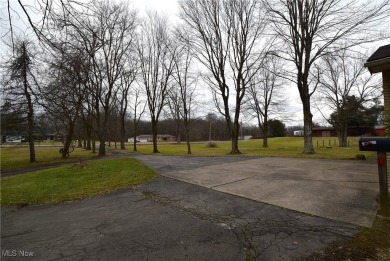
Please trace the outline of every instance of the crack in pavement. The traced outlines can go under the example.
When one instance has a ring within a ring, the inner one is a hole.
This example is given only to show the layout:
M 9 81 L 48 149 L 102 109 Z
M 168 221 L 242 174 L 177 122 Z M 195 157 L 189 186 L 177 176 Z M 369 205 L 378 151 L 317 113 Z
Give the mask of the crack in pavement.
M 24 235 L 30 233 L 34 232 L 32 231 L 34 230 L 26 230 L 28 231 L 24 231 L 19 233 L 8 235 L 3 235 L 2 233 L 1 238 L 8 238 L 18 236 Z
M 312 253 L 320 251 L 332 242 L 346 240 L 359 232 L 359 226 L 305 214 L 217 191 L 212 189 L 190 184 L 166 177 L 160 176 L 148 183 L 106 195 L 58 205 L 29 207 L 13 211 L 2 211 L 2 249 L 24 249 L 35 251 L 36 255 L 30 260 L 217 260 L 301 260 Z M 6 256 L 1 260 L 16 260 Z M 211 163 L 219 163 L 219 159 Z
M 237 179 L 233 181 L 219 184 L 214 186 L 210 186 L 211 190 L 212 189 L 223 186 L 231 184 L 242 181 L 250 179 L 256 177 L 256 175 L 252 175 L 254 176 L 249 176 L 241 179 Z
M 301 258 L 315 251 L 319 251 L 334 241 L 342 241 L 347 239 L 354 235 L 358 230 L 356 226 L 349 224 L 287 210 L 238 197 L 175 180 L 160 177 L 159 179 L 164 179 L 170 189 L 163 188 L 157 182 L 153 182 L 147 185 L 141 185 L 136 189 L 147 197 L 160 204 L 186 212 L 196 217 L 233 231 L 242 248 L 245 255 L 246 260 L 282 260 L 294 258 Z M 207 193 L 217 194 L 221 202 L 221 197 L 227 199 L 234 205 L 239 208 L 240 204 L 238 202 L 255 206 L 256 210 L 249 208 L 253 211 L 238 213 L 224 210 L 215 198 L 207 203 L 206 198 L 202 198 L 202 193 Z M 179 184 L 188 188 L 188 193 L 175 193 L 176 187 L 172 184 Z M 187 197 L 177 197 L 177 194 L 184 195 Z M 269 211 L 262 211 L 264 207 Z M 157 183 L 155 187 L 151 184 Z

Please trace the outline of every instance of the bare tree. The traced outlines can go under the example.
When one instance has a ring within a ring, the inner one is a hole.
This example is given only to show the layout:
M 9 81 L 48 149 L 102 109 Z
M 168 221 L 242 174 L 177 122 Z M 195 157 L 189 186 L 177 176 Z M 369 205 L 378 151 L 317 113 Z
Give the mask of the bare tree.
M 34 56 L 32 52 L 33 46 L 28 40 L 18 39 L 14 43 L 12 55 L 8 61 L 3 65 L 5 70 L 3 82 L 4 89 L 3 90 L 5 104 L 7 104 L 13 107 L 17 110 L 21 111 L 27 131 L 27 138 L 29 145 L 30 163 L 36 162 L 35 148 L 34 143 L 34 129 L 35 125 L 34 114 L 34 109 L 37 104 L 36 98 L 37 86 L 37 81 L 34 72 Z
M 105 156 L 105 143 L 109 129 L 107 123 L 118 97 L 118 82 L 125 66 L 126 56 L 132 43 L 136 24 L 136 17 L 135 12 L 130 10 L 125 3 L 112 4 L 101 1 L 95 1 L 89 5 L 85 5 L 76 1 L 59 0 L 43 1 L 38 0 L 35 7 L 42 12 L 44 17 L 37 23 L 30 23 L 38 37 L 45 43 L 57 50 L 72 49 L 88 54 L 89 75 L 87 84 L 89 91 L 85 100 L 89 102 L 89 112 L 89 116 L 93 116 L 95 122 L 90 122 L 90 130 L 95 130 L 100 142 L 99 151 L 99 156 Z M 24 9 L 25 15 L 29 15 L 28 11 Z M 21 7 L 27 7 L 18 1 Z
M 258 64 L 261 59 L 260 38 L 265 25 L 264 23 L 259 1 L 253 0 L 227 0 L 223 1 L 203 0 L 184 0 L 180 2 L 181 17 L 184 21 L 190 34 L 190 44 L 194 50 L 194 54 L 206 69 L 208 73 L 206 79 L 207 83 L 214 88 L 213 90 L 214 100 L 218 110 L 225 118 L 231 137 L 232 144 L 230 154 L 240 153 L 238 146 L 239 128 L 240 128 L 239 119 L 241 111 L 241 106 L 245 93 L 247 87 L 254 76 L 257 72 Z M 233 99 L 233 115 L 231 115 L 232 108 L 229 106 Z M 230 97 L 232 92 L 235 98 Z
M 312 129 L 313 125 L 311 107 L 311 98 L 316 89 L 316 85 L 310 86 L 310 72 L 313 65 L 318 59 L 329 51 L 346 47 L 342 44 L 342 40 L 347 41 L 350 46 L 378 39 L 378 29 L 382 20 L 390 14 L 390 5 L 388 0 L 384 1 L 370 1 L 348 0 L 344 1 L 334 0 L 297 0 L 293 1 L 275 0 L 264 0 L 275 33 L 282 41 L 279 52 L 284 59 L 291 62 L 295 67 L 295 72 L 289 77 L 297 86 L 303 106 L 304 130 L 304 154 L 311 154 L 315 152 L 313 147 L 312 136 Z
M 148 12 L 147 17 L 143 24 L 141 33 L 139 43 L 137 48 L 140 62 L 140 78 L 146 94 L 147 102 L 151 119 L 153 142 L 153 153 L 159 153 L 157 145 L 158 123 L 162 111 L 167 101 L 169 86 L 173 71 L 173 58 L 175 54 L 174 48 L 170 49 L 170 33 L 168 29 L 168 23 L 167 19 L 161 16 L 156 12 Z
M 136 139 L 138 131 L 138 127 L 147 105 L 146 101 L 142 99 L 142 94 L 141 87 L 137 85 L 136 85 L 132 87 L 131 94 L 132 100 L 131 98 L 130 105 L 130 112 L 132 116 L 133 130 L 134 134 L 133 145 L 133 151 L 137 151 L 137 139 Z
M 178 86 L 174 83 L 169 89 L 168 100 L 167 98 L 167 103 L 169 110 L 168 117 L 171 117 L 175 123 L 176 131 L 175 130 L 176 136 L 176 141 L 179 145 L 181 142 L 181 132 L 182 120 L 181 111 L 183 110 L 182 105 L 183 107 L 182 102 L 180 96 L 180 92 Z
M 198 77 L 197 73 L 194 70 L 194 55 L 190 45 L 189 37 L 187 33 L 177 29 L 176 34 L 177 39 L 180 39 L 181 43 L 180 47 L 178 49 L 177 54 L 174 58 L 174 63 L 175 71 L 173 76 L 176 84 L 176 89 L 173 95 L 177 110 L 176 114 L 178 119 L 183 120 L 186 136 L 187 154 L 191 154 L 190 136 L 190 132 L 192 120 L 192 116 L 195 105 L 195 93 L 197 85 Z
M 120 77 L 119 88 L 119 100 L 120 106 L 119 110 L 120 122 L 120 143 L 121 149 L 125 149 L 126 131 L 125 125 L 128 106 L 129 104 L 129 97 L 131 88 L 136 79 L 137 75 L 138 65 L 137 66 L 138 60 L 130 49 L 128 55 L 127 61 L 125 64 L 125 68 Z
M 268 136 L 269 128 L 268 123 L 270 114 L 271 115 L 275 116 L 283 112 L 282 105 L 286 103 L 282 96 L 282 89 L 284 86 L 285 82 L 281 75 L 283 66 L 276 56 L 268 56 L 265 60 L 256 76 L 248 87 L 246 103 L 245 107 L 252 113 L 257 120 L 258 125 L 262 132 L 263 138 L 263 147 L 268 147 Z
M 96 153 L 95 149 L 94 141 L 95 137 L 94 132 L 94 124 L 93 109 L 91 105 L 91 99 L 89 94 L 88 91 L 84 98 L 86 102 L 82 105 L 84 105 L 81 111 L 80 112 L 80 117 L 82 124 L 84 132 L 84 149 L 88 150 L 92 150 L 93 153 Z M 89 84 L 88 81 L 87 84 Z
M 126 55 L 131 48 L 134 32 L 136 25 L 136 17 L 135 12 L 131 11 L 126 4 L 122 3 L 116 4 L 112 4 L 101 1 L 97 1 L 82 13 L 83 15 L 79 17 L 74 17 L 70 14 L 63 14 L 64 19 L 62 25 L 67 31 L 70 27 L 74 32 L 74 39 L 78 39 L 84 47 L 84 50 L 89 54 L 90 74 L 88 86 L 89 86 L 89 101 L 93 110 L 93 114 L 96 124 L 93 129 L 96 129 L 96 133 L 100 143 L 99 148 L 99 156 L 105 156 L 105 144 L 109 130 L 108 121 L 116 103 L 118 98 L 120 77 L 125 69 L 126 63 Z
M 52 117 L 62 122 L 62 126 L 66 131 L 64 143 L 64 148 L 61 149 L 62 157 L 65 158 L 69 157 L 69 149 L 74 136 L 76 123 L 79 118 L 86 96 L 86 84 L 88 80 L 88 65 L 85 61 L 86 56 L 81 53 L 69 54 L 63 53 L 56 53 L 57 58 L 53 57 L 53 61 L 50 65 L 50 73 L 51 81 L 44 89 L 41 94 L 43 98 L 42 104 L 48 114 Z
M 99 99 L 103 109 L 103 118 L 101 123 L 99 113 L 96 118 L 98 122 L 98 135 L 100 140 L 99 151 L 99 155 L 101 156 L 105 155 L 105 145 L 107 122 L 109 118 L 113 103 L 116 98 L 118 90 L 117 84 L 126 65 L 126 55 L 131 49 L 133 41 L 133 36 L 136 24 L 136 17 L 134 12 L 130 11 L 126 5 L 122 3 L 119 5 L 111 5 L 102 4 L 99 10 L 98 16 L 103 16 L 103 24 L 101 24 L 97 36 L 101 45 L 101 54 L 102 62 L 104 63 L 103 68 L 94 66 L 97 69 L 104 70 L 105 78 L 103 82 L 104 86 L 99 86 L 94 94 L 96 99 Z M 95 110 L 98 112 L 99 108 L 95 106 Z
M 314 76 L 319 83 L 317 99 L 317 105 L 321 107 L 320 111 L 327 110 L 331 110 L 335 112 L 335 121 L 324 115 L 324 117 L 329 123 L 333 124 L 338 133 L 339 142 L 339 146 L 343 147 L 347 147 L 347 132 L 348 122 L 353 113 L 348 105 L 351 96 L 355 96 L 357 104 L 362 105 L 366 103 L 377 99 L 381 94 L 378 87 L 379 83 L 370 74 L 366 73 L 365 69 L 362 65 L 366 58 L 362 56 L 355 57 L 354 52 L 344 49 L 342 50 L 322 57 L 314 70 Z
M 15 35 L 19 34 L 16 29 L 24 31 L 24 29 L 17 26 L 18 22 L 22 21 L 37 37 L 40 42 L 51 48 L 58 48 L 56 34 L 51 31 L 57 27 L 58 17 L 61 12 L 63 19 L 67 19 L 66 17 L 72 17 L 72 19 L 78 19 L 79 17 L 89 5 L 89 1 L 59 0 L 37 0 L 32 2 L 24 1 L 13 1 L 7 0 L 5 5 L 7 9 L 7 18 L 0 20 L 0 25 L 4 30 L 4 36 L 8 36 L 10 37 L 13 49 L 15 46 L 14 42 L 15 40 Z

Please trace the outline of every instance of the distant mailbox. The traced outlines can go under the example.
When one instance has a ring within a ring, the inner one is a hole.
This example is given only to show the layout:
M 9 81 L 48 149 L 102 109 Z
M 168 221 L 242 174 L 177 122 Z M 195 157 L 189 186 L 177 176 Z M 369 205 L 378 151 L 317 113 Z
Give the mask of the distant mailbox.
M 369 151 L 386 152 L 390 152 L 390 138 L 380 137 L 363 137 L 365 138 L 360 138 L 359 143 L 359 149 L 362 151 Z

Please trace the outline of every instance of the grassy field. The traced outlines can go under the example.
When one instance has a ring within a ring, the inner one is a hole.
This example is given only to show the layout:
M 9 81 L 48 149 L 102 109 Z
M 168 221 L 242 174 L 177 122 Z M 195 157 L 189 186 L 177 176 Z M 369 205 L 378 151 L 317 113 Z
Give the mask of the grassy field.
M 239 141 L 239 148 L 243 156 L 274 156 L 283 157 L 304 158 L 337 159 L 355 159 L 357 154 L 364 154 L 367 158 L 374 156 L 376 153 L 368 152 L 360 152 L 358 146 L 358 138 L 351 138 L 349 147 L 343 148 L 333 145 L 337 142 L 335 138 L 314 138 L 314 146 L 316 153 L 313 155 L 307 155 L 303 154 L 303 138 L 299 137 L 285 137 L 281 138 L 271 138 L 268 140 L 269 146 L 268 148 L 262 148 L 262 140 L 245 140 Z M 209 148 L 205 146 L 206 142 L 200 143 L 191 143 L 192 156 L 226 156 L 230 152 L 231 144 L 229 141 L 219 141 L 216 148 Z M 158 149 L 162 155 L 187 155 L 187 149 L 186 145 L 183 141 L 181 144 L 171 143 L 158 143 Z M 152 154 L 152 144 L 146 144 L 138 143 L 137 150 L 143 154 Z M 133 150 L 132 146 L 128 145 L 127 148 L 130 152 Z
M 58 151 L 60 146 L 36 146 L 36 152 L 38 163 L 29 164 L 29 156 L 28 147 L 13 146 L 1 148 L 1 170 L 14 169 L 32 166 L 47 165 L 59 163 L 70 163 L 69 165 L 15 176 L 1 178 L 1 207 L 20 207 L 37 204 L 52 204 L 94 196 L 129 187 L 146 182 L 154 178 L 157 174 L 151 169 L 134 159 L 127 158 L 115 159 L 104 159 L 86 163 L 85 160 L 97 157 L 97 154 L 77 148 L 71 155 L 69 159 L 62 159 Z M 359 151 L 357 138 L 350 139 L 350 146 L 346 148 L 337 147 L 335 138 L 314 138 L 315 155 L 303 155 L 303 137 L 269 138 L 269 147 L 263 149 L 261 140 L 255 140 L 239 141 L 239 147 L 244 156 L 270 156 L 304 158 L 345 159 L 355 159 L 357 154 L 364 154 L 367 158 L 372 157 L 376 153 Z M 324 251 L 313 254 L 306 260 L 390 260 L 390 252 L 388 252 L 390 245 L 389 235 L 390 231 L 390 222 L 386 219 L 377 218 L 372 228 L 363 228 L 356 236 L 344 243 L 334 243 Z M 227 156 L 232 144 L 227 141 L 217 142 L 217 148 L 206 147 L 206 142 L 192 143 L 192 156 Z M 158 147 L 161 155 L 171 155 L 186 156 L 187 149 L 185 142 L 181 144 L 171 143 L 159 143 Z M 138 152 L 145 154 L 152 154 L 152 145 L 139 143 Z M 132 152 L 132 144 L 126 144 L 127 150 Z M 80 160 L 84 162 L 71 164 Z
M 8 147 L 2 147 L 0 152 L 1 156 L 1 170 L 6 170 L 15 169 L 33 166 L 49 165 L 51 164 L 73 162 L 89 159 L 97 157 L 97 154 L 94 154 L 90 151 L 86 151 L 80 148 L 76 148 L 70 155 L 70 157 L 66 159 L 62 159 L 58 149 L 62 148 L 58 146 L 36 146 L 35 149 L 37 162 L 33 163 L 34 164 L 29 163 L 29 150 L 28 146 L 12 146 Z
M 110 159 L 90 162 L 88 163 L 78 163 L 71 165 L 44 170 L 16 176 L 6 177 L 1 179 L 1 205 L 6 207 L 9 206 L 24 206 L 36 204 L 41 204 L 56 203 L 84 198 L 101 194 L 125 188 L 146 182 L 156 177 L 156 172 L 136 160 L 127 158 L 128 159 Z
M 301 158 L 340 159 L 355 159 L 357 154 L 364 154 L 367 158 L 372 157 L 376 153 L 368 152 L 360 152 L 358 148 L 358 138 L 350 138 L 350 146 L 345 148 L 341 148 L 336 145 L 336 138 L 330 138 L 326 139 L 320 138 L 314 138 L 314 146 L 317 154 L 312 155 L 307 155 L 303 154 L 303 138 L 299 137 L 284 137 L 282 138 L 269 138 L 269 148 L 262 148 L 262 140 L 247 140 L 239 141 L 239 148 L 243 156 L 271 156 Z M 89 159 L 96 158 L 97 154 L 76 147 L 68 159 L 62 159 L 58 151 L 61 146 L 49 146 L 43 145 L 41 146 L 36 146 L 36 152 L 37 162 L 33 164 L 29 163 L 29 151 L 27 146 L 13 146 L 1 147 L 1 170 L 8 170 L 34 166 L 48 165 L 61 163 L 76 162 Z M 191 144 L 192 152 L 192 156 L 227 156 L 230 151 L 231 145 L 230 141 L 217 141 L 217 148 L 209 148 L 204 145 L 208 142 L 197 142 Z M 187 150 L 185 142 L 180 144 L 172 143 L 158 143 L 158 149 L 162 155 L 167 155 L 186 156 Z M 138 143 L 138 151 L 143 154 L 152 154 L 152 143 Z M 133 151 L 132 144 L 126 143 L 127 151 Z

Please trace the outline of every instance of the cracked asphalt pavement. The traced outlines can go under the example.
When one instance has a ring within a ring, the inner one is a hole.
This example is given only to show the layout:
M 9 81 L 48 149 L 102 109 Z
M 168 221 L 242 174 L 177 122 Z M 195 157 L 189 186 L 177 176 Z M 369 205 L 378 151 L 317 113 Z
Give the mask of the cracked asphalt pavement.
M 2 260 L 183 260 L 303 260 L 313 252 L 319 252 L 332 242 L 346 240 L 358 232 L 359 226 L 347 223 L 301 213 L 244 198 L 162 176 L 158 176 L 155 180 L 139 186 L 101 196 L 55 205 L 33 206 L 15 210 L 2 208 L 1 219 L 1 242 Z M 221 158 L 196 158 L 186 160 L 187 164 L 167 164 L 157 160 L 150 160 L 148 165 L 156 169 L 160 174 L 175 170 L 195 169 L 201 167 L 249 159 L 240 157 L 223 157 Z M 143 157 L 143 162 L 149 158 Z M 27 253 L 29 257 L 22 256 Z

